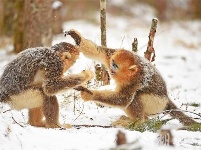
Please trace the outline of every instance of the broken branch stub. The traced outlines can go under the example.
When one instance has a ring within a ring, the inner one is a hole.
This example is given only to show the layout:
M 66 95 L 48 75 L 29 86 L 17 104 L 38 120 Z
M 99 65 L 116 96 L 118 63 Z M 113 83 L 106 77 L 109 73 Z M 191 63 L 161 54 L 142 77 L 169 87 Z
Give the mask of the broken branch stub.
M 137 38 L 134 38 L 134 40 L 132 44 L 132 50 L 133 52 L 137 52 L 138 50 L 138 42 Z
M 153 21 L 152 22 L 150 32 L 148 38 L 149 38 L 146 52 L 144 53 L 144 57 L 150 61 L 152 62 L 155 61 L 155 55 L 156 57 L 155 52 L 153 45 L 155 35 L 158 21 L 159 20 L 155 18 L 151 20 Z

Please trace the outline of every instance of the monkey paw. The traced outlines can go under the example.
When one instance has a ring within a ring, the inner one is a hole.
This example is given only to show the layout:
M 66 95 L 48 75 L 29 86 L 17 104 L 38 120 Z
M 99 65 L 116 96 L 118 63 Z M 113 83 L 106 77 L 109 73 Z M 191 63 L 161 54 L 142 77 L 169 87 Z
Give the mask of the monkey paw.
M 86 82 L 92 79 L 93 77 L 94 79 L 94 75 L 95 76 L 93 71 L 91 70 L 85 70 L 80 73 L 83 74 L 85 77 L 85 82 Z
M 130 118 L 125 116 L 126 115 L 122 115 L 121 117 L 120 115 L 120 118 L 114 122 L 113 121 L 112 126 L 121 127 L 125 127 L 131 123 L 132 122 L 132 118 L 131 120 Z
M 86 91 L 82 91 L 81 94 L 81 98 L 85 101 L 87 101 L 92 100 L 93 96 L 94 95 Z
M 124 115 L 121 115 L 119 119 L 112 123 L 113 127 L 114 126 L 120 127 L 118 126 L 123 127 L 129 128 L 129 126 L 132 126 L 130 125 L 135 126 L 136 126 L 140 125 L 143 121 L 143 120 L 138 118 L 132 119 Z

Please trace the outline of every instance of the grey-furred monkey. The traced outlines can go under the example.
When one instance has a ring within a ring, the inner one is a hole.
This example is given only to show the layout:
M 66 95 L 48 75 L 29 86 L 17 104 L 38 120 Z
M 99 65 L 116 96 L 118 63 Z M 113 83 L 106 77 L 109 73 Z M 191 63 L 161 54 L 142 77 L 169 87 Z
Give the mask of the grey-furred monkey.
M 93 78 L 93 72 L 89 70 L 83 71 L 78 74 L 71 74 L 66 76 L 62 75 L 75 63 L 79 56 L 79 50 L 71 44 L 64 42 L 62 42 L 51 47 L 43 47 L 29 48 L 25 50 L 18 54 L 17 58 L 12 61 L 6 66 L 0 79 L 0 102 L 10 104 L 11 107 L 18 110 L 25 108 L 29 109 L 29 125 L 40 127 L 55 128 L 60 126 L 58 119 L 59 119 L 59 107 L 57 99 L 58 98 L 54 95 L 65 90 L 71 89 L 84 83 Z M 45 117 L 45 121 L 43 121 L 43 117 Z
M 105 48 L 97 45 L 91 41 L 83 37 L 77 30 L 71 30 L 65 33 L 69 35 L 74 39 L 76 44 L 78 48 L 85 56 L 89 58 L 100 62 L 105 65 L 108 69 L 112 77 L 116 83 L 116 87 L 114 91 L 106 90 L 90 90 L 93 94 L 82 90 L 81 95 L 82 99 L 86 101 L 93 101 L 108 105 L 113 107 L 117 107 L 122 109 L 126 113 L 128 117 L 123 117 L 119 120 L 114 123 L 114 125 L 122 125 L 124 126 L 133 121 L 138 120 L 138 123 L 141 123 L 148 119 L 149 114 L 150 115 L 159 113 L 165 110 L 169 111 L 170 115 L 178 120 L 185 125 L 190 125 L 197 122 L 192 119 L 179 110 L 173 102 L 169 98 L 167 92 L 166 84 L 164 80 L 156 68 L 147 60 L 130 51 L 122 49 L 115 49 Z

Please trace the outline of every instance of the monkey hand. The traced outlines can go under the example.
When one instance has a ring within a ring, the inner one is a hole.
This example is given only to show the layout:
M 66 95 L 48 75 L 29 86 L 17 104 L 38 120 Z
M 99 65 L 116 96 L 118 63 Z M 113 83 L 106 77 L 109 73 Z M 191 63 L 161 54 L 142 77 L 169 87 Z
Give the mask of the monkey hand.
M 89 93 L 91 92 L 85 91 L 81 91 L 81 98 L 85 101 L 89 101 L 93 99 L 93 94 Z
M 80 73 L 84 76 L 85 80 L 84 81 L 86 82 L 92 79 L 93 77 L 94 79 L 94 75 L 95 76 L 93 71 L 91 70 L 85 70 Z

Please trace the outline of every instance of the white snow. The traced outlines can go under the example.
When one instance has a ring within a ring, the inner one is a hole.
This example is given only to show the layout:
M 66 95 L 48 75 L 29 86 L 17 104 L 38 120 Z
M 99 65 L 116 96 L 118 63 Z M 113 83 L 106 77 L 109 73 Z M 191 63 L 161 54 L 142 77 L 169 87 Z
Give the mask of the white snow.
M 52 3 L 52 7 L 53 9 L 57 9 L 63 5 L 64 4 L 60 1 L 57 0 Z
M 120 128 L 83 127 L 78 128 L 74 127 L 70 129 L 60 130 L 62 129 L 46 129 L 33 127 L 27 124 L 27 110 L 18 111 L 10 110 L 10 107 L 4 104 L 0 104 L 0 150 L 36 150 L 68 150 L 72 149 L 85 150 L 89 150 L 110 149 L 115 147 L 116 135 L 119 129 L 126 134 L 128 142 L 132 142 L 137 140 L 144 150 L 156 149 L 190 149 L 201 150 L 201 132 L 192 132 L 177 130 L 182 125 L 176 119 L 172 120 L 168 122 L 164 128 L 171 128 L 174 138 L 175 147 L 162 146 L 157 140 L 158 134 L 147 131 L 143 133 L 128 130 Z M 182 21 L 162 24 L 159 22 L 154 43 L 156 54 L 156 59 L 155 64 L 167 83 L 169 94 L 174 103 L 179 107 L 197 113 L 201 113 L 201 107 L 193 107 L 182 105 L 188 103 L 201 103 L 201 76 L 201 43 L 200 39 L 201 25 L 201 21 Z M 120 116 L 124 114 L 122 110 L 115 108 L 110 108 L 106 107 L 102 108 L 91 102 L 84 102 L 80 99 L 78 91 L 76 100 L 73 96 L 75 91 L 70 91 L 58 96 L 60 104 L 60 123 L 69 123 L 73 125 L 99 125 L 108 126 Z M 149 23 L 133 18 L 127 18 L 113 17 L 107 19 L 107 37 L 108 47 L 116 48 L 123 47 L 126 49 L 131 49 L 131 44 L 134 37 L 138 38 L 139 53 L 142 57 L 146 48 L 151 21 Z M 64 30 L 76 29 L 85 37 L 100 45 L 100 27 L 83 20 L 69 21 L 64 24 Z M 81 55 L 79 59 L 74 66 L 70 69 L 69 73 L 78 73 L 85 69 L 94 69 L 94 62 Z M 0 74 L 2 73 L 4 65 L 16 56 L 14 55 L 9 55 L 6 49 L 0 49 Z M 74 43 L 70 37 L 63 37 L 63 35 L 58 35 L 54 37 L 53 44 L 63 41 Z M 189 116 L 198 117 L 190 113 L 188 113 Z M 114 88 L 113 84 L 108 88 Z M 103 89 L 106 87 L 100 87 Z

